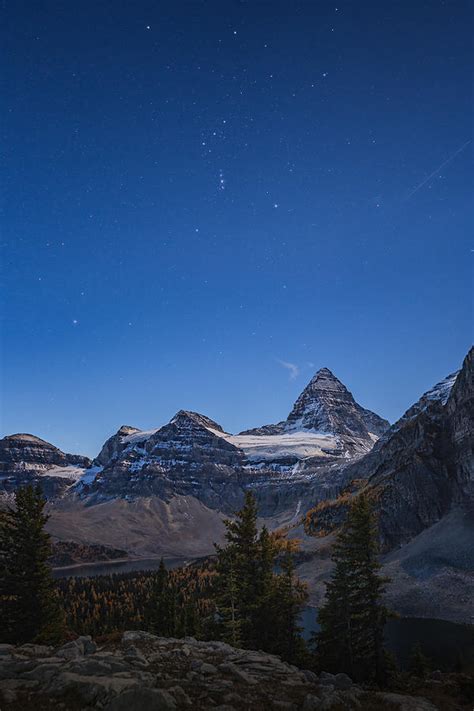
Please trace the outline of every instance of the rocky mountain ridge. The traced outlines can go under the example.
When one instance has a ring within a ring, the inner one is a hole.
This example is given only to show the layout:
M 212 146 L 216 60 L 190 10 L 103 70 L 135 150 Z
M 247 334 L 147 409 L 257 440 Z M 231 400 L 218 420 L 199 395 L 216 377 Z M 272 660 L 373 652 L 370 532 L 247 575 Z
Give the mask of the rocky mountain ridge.
M 230 512 L 241 502 L 245 488 L 253 487 L 258 491 L 263 514 L 268 515 L 291 509 L 296 511 L 302 498 L 316 496 L 317 490 L 329 488 L 333 465 L 360 457 L 371 449 L 378 436 L 369 427 L 378 432 L 389 426 L 388 422 L 358 405 L 349 391 L 326 367 L 318 371 L 296 402 L 284 425 L 266 426 L 235 435 L 225 432 L 219 424 L 202 414 L 181 410 L 165 425 L 146 432 L 124 424 L 106 443 L 88 470 L 63 472 L 62 487 L 57 486 L 57 472 L 52 465 L 50 472 L 43 458 L 38 466 L 47 494 L 54 498 L 65 493 L 82 499 L 87 497 L 96 502 L 118 497 L 131 498 L 157 496 L 166 502 L 177 496 L 192 496 L 212 508 Z M 12 491 L 16 482 L 9 477 L 8 437 L 2 440 L 4 448 L 4 480 Z M 79 457 L 78 464 L 88 464 Z M 50 445 L 51 451 L 60 452 Z
M 65 453 L 53 445 L 31 434 L 20 433 L 7 436 L 0 440 L 0 486 L 7 493 L 12 492 L 18 487 L 28 483 L 41 484 L 47 497 L 52 498 L 60 494 L 69 486 L 78 480 L 92 463 L 89 458 L 79 455 Z

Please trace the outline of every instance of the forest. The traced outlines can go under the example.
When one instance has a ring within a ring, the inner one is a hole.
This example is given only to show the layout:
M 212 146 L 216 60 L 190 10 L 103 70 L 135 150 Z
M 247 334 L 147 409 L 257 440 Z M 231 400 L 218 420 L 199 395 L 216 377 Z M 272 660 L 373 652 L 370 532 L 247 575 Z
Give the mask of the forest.
M 309 641 L 302 638 L 301 615 L 307 603 L 308 593 L 306 586 L 295 573 L 294 559 L 299 542 L 285 538 L 285 534 L 257 527 L 257 508 L 254 496 L 248 491 L 243 506 L 233 519 L 225 520 L 226 533 L 225 544 L 216 547 L 214 556 L 186 567 L 168 570 L 162 560 L 158 570 L 87 577 L 53 578 L 50 565 L 51 542 L 46 530 L 45 502 L 40 490 L 27 487 L 16 492 L 16 506 L 0 514 L 0 642 L 19 644 L 30 642 L 56 644 L 84 633 L 104 642 L 126 630 L 140 629 L 165 637 L 192 637 L 202 640 L 222 640 L 236 647 L 264 650 L 300 667 L 317 671 L 344 672 L 359 683 L 391 688 L 403 678 L 396 660 L 385 648 L 384 627 L 393 614 L 384 604 L 384 591 L 388 581 L 381 576 L 378 555 L 377 521 L 371 502 L 362 495 L 354 499 L 333 548 L 334 570 L 327 586 L 326 598 L 318 613 L 319 630 Z M 426 679 L 431 672 L 430 661 L 416 644 L 410 659 L 409 675 L 418 679 Z M 453 669 L 464 673 L 463 664 L 453 659 Z M 468 695 L 473 693 L 472 682 L 463 678 Z

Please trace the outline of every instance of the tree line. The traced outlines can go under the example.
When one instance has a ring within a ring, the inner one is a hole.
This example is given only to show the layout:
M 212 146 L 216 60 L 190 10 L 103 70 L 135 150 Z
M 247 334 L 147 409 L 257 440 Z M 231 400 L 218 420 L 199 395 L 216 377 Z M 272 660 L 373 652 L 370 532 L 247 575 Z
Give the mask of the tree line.
M 244 503 L 233 519 L 225 520 L 225 544 L 216 547 L 215 556 L 205 564 L 168 571 L 162 560 L 159 571 L 54 580 L 47 561 L 51 553 L 51 542 L 46 530 L 45 501 L 39 488 L 28 486 L 17 491 L 15 506 L 0 513 L 0 641 L 18 644 L 30 641 L 55 644 L 73 634 L 87 633 L 97 636 L 129 628 L 142 629 L 164 636 L 222 640 L 235 646 L 265 650 L 298 665 L 335 672 L 345 672 L 358 681 L 386 684 L 394 665 L 384 647 L 383 631 L 389 612 L 382 602 L 387 580 L 381 576 L 378 558 L 376 517 L 369 500 L 362 494 L 355 498 L 333 548 L 333 574 L 327 585 L 326 598 L 318 613 L 319 631 L 308 644 L 303 638 L 300 620 L 308 598 L 307 586 L 295 574 L 294 555 L 298 544 L 285 536 L 257 526 L 257 503 L 251 491 L 246 494 Z

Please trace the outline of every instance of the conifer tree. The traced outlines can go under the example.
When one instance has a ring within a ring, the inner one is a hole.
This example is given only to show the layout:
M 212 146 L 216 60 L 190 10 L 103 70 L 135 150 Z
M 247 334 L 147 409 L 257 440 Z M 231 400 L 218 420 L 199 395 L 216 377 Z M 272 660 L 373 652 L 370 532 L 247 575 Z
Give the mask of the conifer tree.
M 229 606 L 227 613 L 230 617 L 230 622 L 232 629 L 231 636 L 238 635 L 245 646 L 253 646 L 255 639 L 254 618 L 256 599 L 256 581 L 258 550 L 257 539 L 257 507 L 255 497 L 249 490 L 245 496 L 244 504 L 234 520 L 225 520 L 227 545 L 225 549 L 217 549 L 221 554 L 221 563 L 230 579 L 220 588 L 227 589 L 227 594 Z
M 296 576 L 292 552 L 289 547 L 284 554 L 281 564 L 281 573 L 277 578 L 277 593 L 274 605 L 276 617 L 276 638 L 275 651 L 285 659 L 294 662 L 302 661 L 306 653 L 306 645 L 301 636 L 302 629 L 299 620 L 308 596 L 306 587 Z
M 230 545 L 226 548 L 217 548 L 218 557 L 217 570 L 217 585 L 216 602 L 219 620 L 218 626 L 222 640 L 234 646 L 240 646 L 242 642 L 241 632 L 242 624 L 242 614 L 241 601 L 239 597 L 239 586 L 236 575 L 235 556 L 235 550 Z
M 174 636 L 176 627 L 176 592 L 170 583 L 169 579 L 169 575 L 162 557 L 161 558 L 152 593 L 150 599 L 148 609 L 148 626 L 151 632 L 160 636 Z
M 234 645 L 262 649 L 282 655 L 293 662 L 304 646 L 300 633 L 298 622 L 306 597 L 306 589 L 295 575 L 289 542 L 285 541 L 281 535 L 270 533 L 264 526 L 258 534 L 257 525 L 257 507 L 253 493 L 247 492 L 243 506 L 233 521 L 225 521 L 227 545 L 223 547 L 216 546 L 217 554 L 217 577 L 215 597 L 218 621 L 218 630 L 222 639 Z M 282 571 L 279 575 L 275 571 L 278 555 L 284 550 L 288 550 L 281 565 Z
M 0 634 L 3 642 L 18 643 L 32 642 L 57 643 L 65 636 L 65 618 L 48 561 L 51 554 L 51 546 L 50 537 L 44 528 L 49 517 L 43 512 L 46 502 L 39 487 L 34 488 L 30 485 L 17 490 L 15 497 L 15 507 L 2 512 L 0 516 Z
M 428 674 L 430 670 L 430 662 L 423 652 L 419 642 L 414 645 L 411 651 L 409 661 L 409 671 L 414 675 L 420 678 L 425 678 Z
M 328 582 L 325 602 L 319 613 L 318 619 L 321 629 L 317 636 L 317 650 L 320 667 L 330 671 L 344 671 L 357 680 L 374 680 L 384 684 L 387 671 L 386 657 L 383 642 L 383 633 L 388 611 L 381 601 L 387 580 L 379 575 L 378 542 L 376 519 L 371 503 L 365 495 L 361 494 L 355 500 L 349 510 L 347 518 L 337 538 L 332 555 L 335 567 L 332 579 Z
M 258 540 L 255 588 L 255 602 L 253 614 L 254 624 L 254 635 L 260 647 L 268 651 L 274 651 L 277 643 L 277 615 L 276 602 L 277 592 L 276 577 L 274 571 L 278 547 L 274 538 L 265 526 L 261 529 Z

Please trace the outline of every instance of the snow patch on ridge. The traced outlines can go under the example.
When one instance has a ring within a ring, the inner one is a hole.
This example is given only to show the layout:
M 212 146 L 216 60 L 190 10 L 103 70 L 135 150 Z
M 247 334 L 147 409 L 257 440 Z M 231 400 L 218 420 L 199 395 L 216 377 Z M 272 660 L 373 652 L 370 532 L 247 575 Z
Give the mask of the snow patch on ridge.
M 71 480 L 79 480 L 84 474 L 86 470 L 85 468 L 72 465 L 63 467 L 59 466 L 54 466 L 48 469 L 43 475 L 50 477 L 63 478 Z
M 445 378 L 428 391 L 421 398 L 433 401 L 434 400 L 438 400 L 444 405 L 446 404 L 453 386 L 460 371 L 456 371 Z
M 129 444 L 135 444 L 147 440 L 162 428 L 160 427 L 154 429 L 143 431 L 139 431 L 121 438 L 121 442 Z

